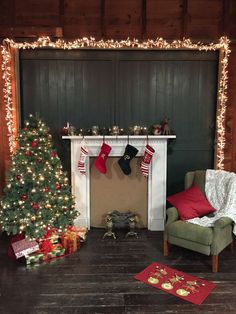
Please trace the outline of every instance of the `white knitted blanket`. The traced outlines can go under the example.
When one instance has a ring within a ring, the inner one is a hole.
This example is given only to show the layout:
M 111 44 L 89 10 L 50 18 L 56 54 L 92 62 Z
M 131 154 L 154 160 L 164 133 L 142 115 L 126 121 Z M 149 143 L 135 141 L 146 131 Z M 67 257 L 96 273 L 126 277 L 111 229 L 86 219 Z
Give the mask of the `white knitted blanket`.
M 202 226 L 209 227 L 213 226 L 215 221 L 222 217 L 229 217 L 235 222 L 233 231 L 236 236 L 236 175 L 235 173 L 222 170 L 216 170 L 208 169 L 206 172 L 206 179 L 205 190 L 206 196 L 211 205 L 216 209 L 213 217 L 204 216 L 200 218 L 194 218 L 187 221 Z

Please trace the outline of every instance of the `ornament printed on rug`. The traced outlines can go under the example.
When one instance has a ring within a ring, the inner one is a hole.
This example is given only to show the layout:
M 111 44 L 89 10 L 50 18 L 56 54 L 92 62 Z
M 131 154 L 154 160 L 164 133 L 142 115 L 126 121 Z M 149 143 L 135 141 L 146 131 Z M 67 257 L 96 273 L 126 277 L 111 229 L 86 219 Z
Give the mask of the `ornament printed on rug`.
M 164 269 L 166 268 L 161 268 L 157 265 L 155 268 L 155 271 L 150 273 L 150 277 L 148 277 L 147 281 L 152 284 L 157 284 L 159 283 L 159 279 L 162 278 L 168 274 L 166 270 Z
M 202 285 L 204 288 L 205 284 L 203 283 L 198 282 L 195 280 L 193 281 L 186 281 L 186 283 L 187 284 L 183 285 L 183 289 L 184 287 L 188 292 L 192 293 L 196 293 L 199 292 L 198 287 L 199 289 Z
M 184 276 L 178 276 L 176 273 L 173 277 L 169 278 L 166 282 L 162 283 L 161 287 L 164 289 L 168 290 L 172 290 L 174 287 L 174 285 L 184 280 Z

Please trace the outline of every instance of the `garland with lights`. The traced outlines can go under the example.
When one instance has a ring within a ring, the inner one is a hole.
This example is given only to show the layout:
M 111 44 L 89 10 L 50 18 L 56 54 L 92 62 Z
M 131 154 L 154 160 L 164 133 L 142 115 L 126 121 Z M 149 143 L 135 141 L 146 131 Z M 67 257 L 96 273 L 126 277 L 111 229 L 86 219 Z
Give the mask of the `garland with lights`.
M 217 143 L 216 150 L 216 169 L 224 169 L 225 128 L 226 108 L 227 99 L 228 69 L 228 62 L 230 51 L 229 46 L 230 40 L 226 37 L 221 37 L 218 43 L 205 44 L 200 42 L 194 44 L 190 39 L 176 40 L 169 43 L 162 38 L 158 38 L 155 40 L 150 39 L 141 42 L 137 39 L 115 40 L 101 40 L 97 41 L 93 38 L 82 38 L 67 42 L 60 39 L 54 42 L 48 37 L 40 37 L 37 41 L 31 42 L 16 42 L 9 39 L 5 39 L 1 47 L 1 51 L 3 58 L 3 62 L 2 66 L 4 85 L 4 100 L 6 108 L 6 118 L 8 130 L 9 142 L 9 148 L 12 155 L 15 151 L 15 139 L 18 131 L 13 128 L 14 112 L 14 106 L 12 98 L 11 76 L 10 69 L 11 56 L 9 52 L 8 47 L 19 49 L 53 48 L 66 50 L 87 48 L 92 49 L 122 49 L 126 48 L 131 49 L 160 49 L 164 50 L 177 49 L 184 49 L 204 51 L 213 51 L 220 50 L 222 57 L 220 61 L 221 67 L 219 82 L 216 124 L 216 139 Z

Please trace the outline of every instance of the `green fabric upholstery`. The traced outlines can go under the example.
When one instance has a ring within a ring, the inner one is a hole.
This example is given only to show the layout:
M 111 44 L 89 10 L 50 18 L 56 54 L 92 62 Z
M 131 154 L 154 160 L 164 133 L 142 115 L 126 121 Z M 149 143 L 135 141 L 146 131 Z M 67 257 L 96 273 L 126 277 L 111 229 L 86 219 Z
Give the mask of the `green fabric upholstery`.
M 199 187 L 204 194 L 205 194 L 205 179 L 206 171 L 197 170 L 196 172 L 195 170 L 195 173 L 193 183 Z
M 174 207 L 170 207 L 169 209 L 168 207 L 166 214 L 167 212 L 168 221 L 167 219 L 167 224 L 169 224 L 178 220 L 179 219 L 179 215 L 177 209 Z
M 184 183 L 185 189 L 186 189 L 192 186 L 194 178 L 194 172 L 188 172 L 187 174 L 186 172 Z
M 233 230 L 232 221 L 228 218 L 230 220 L 226 226 L 222 228 L 218 228 L 217 226 L 214 226 L 214 230 L 213 241 L 211 247 L 211 254 L 213 255 L 217 255 L 226 247 L 233 241 L 232 228 Z M 224 219 L 227 217 L 219 219 L 218 223 L 219 224 L 221 224 L 221 222 L 219 222 L 221 219 Z
M 191 250 L 195 252 L 201 253 L 206 255 L 210 255 L 211 254 L 211 250 L 210 246 L 205 245 L 191 241 L 187 240 L 188 239 L 183 239 L 176 237 L 170 235 L 168 239 L 168 242 L 174 245 L 178 246 Z
M 233 241 L 232 231 L 233 227 L 231 218 L 223 217 L 216 221 L 213 227 L 204 227 L 184 221 L 180 220 L 177 209 L 173 207 L 167 209 L 167 220 L 165 225 L 164 236 L 164 240 L 171 244 L 186 248 L 206 255 L 217 255 L 226 247 Z M 185 178 L 185 189 L 189 188 L 193 184 L 198 185 L 201 190 L 205 193 L 205 178 L 206 170 L 198 170 L 194 172 L 193 171 L 186 173 Z
M 206 245 L 211 245 L 213 240 L 213 233 L 212 228 L 208 228 L 204 227 L 184 221 L 179 220 L 173 223 L 172 223 L 167 226 L 167 231 L 169 235 L 175 236 L 182 239 L 187 239 L 190 241 Z

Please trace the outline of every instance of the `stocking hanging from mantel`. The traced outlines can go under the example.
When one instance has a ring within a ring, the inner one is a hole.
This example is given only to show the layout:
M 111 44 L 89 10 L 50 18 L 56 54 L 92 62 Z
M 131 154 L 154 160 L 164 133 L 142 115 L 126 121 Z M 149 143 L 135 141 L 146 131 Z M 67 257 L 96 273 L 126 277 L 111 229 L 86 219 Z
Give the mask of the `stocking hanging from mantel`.
M 151 162 L 152 158 L 152 157 L 155 152 L 154 148 L 147 144 L 145 148 L 144 155 L 142 159 L 140 167 L 141 167 L 141 171 L 144 177 L 148 177 L 149 171 L 149 166 Z
M 88 149 L 85 141 L 82 141 L 81 143 L 80 154 L 78 164 L 78 168 L 80 172 L 82 175 L 86 175 L 85 163 L 86 159 L 87 156 L 89 151 Z
M 135 157 L 138 152 L 138 149 L 133 146 L 129 144 L 127 144 L 125 150 L 124 154 L 118 161 L 118 163 L 121 169 L 125 175 L 127 175 L 131 174 L 131 169 L 130 164 L 131 160 Z
M 103 141 L 99 155 L 95 161 L 95 166 L 100 173 L 105 174 L 107 171 L 106 165 L 106 161 L 108 158 L 108 156 L 112 148 L 107 144 L 104 142 Z

